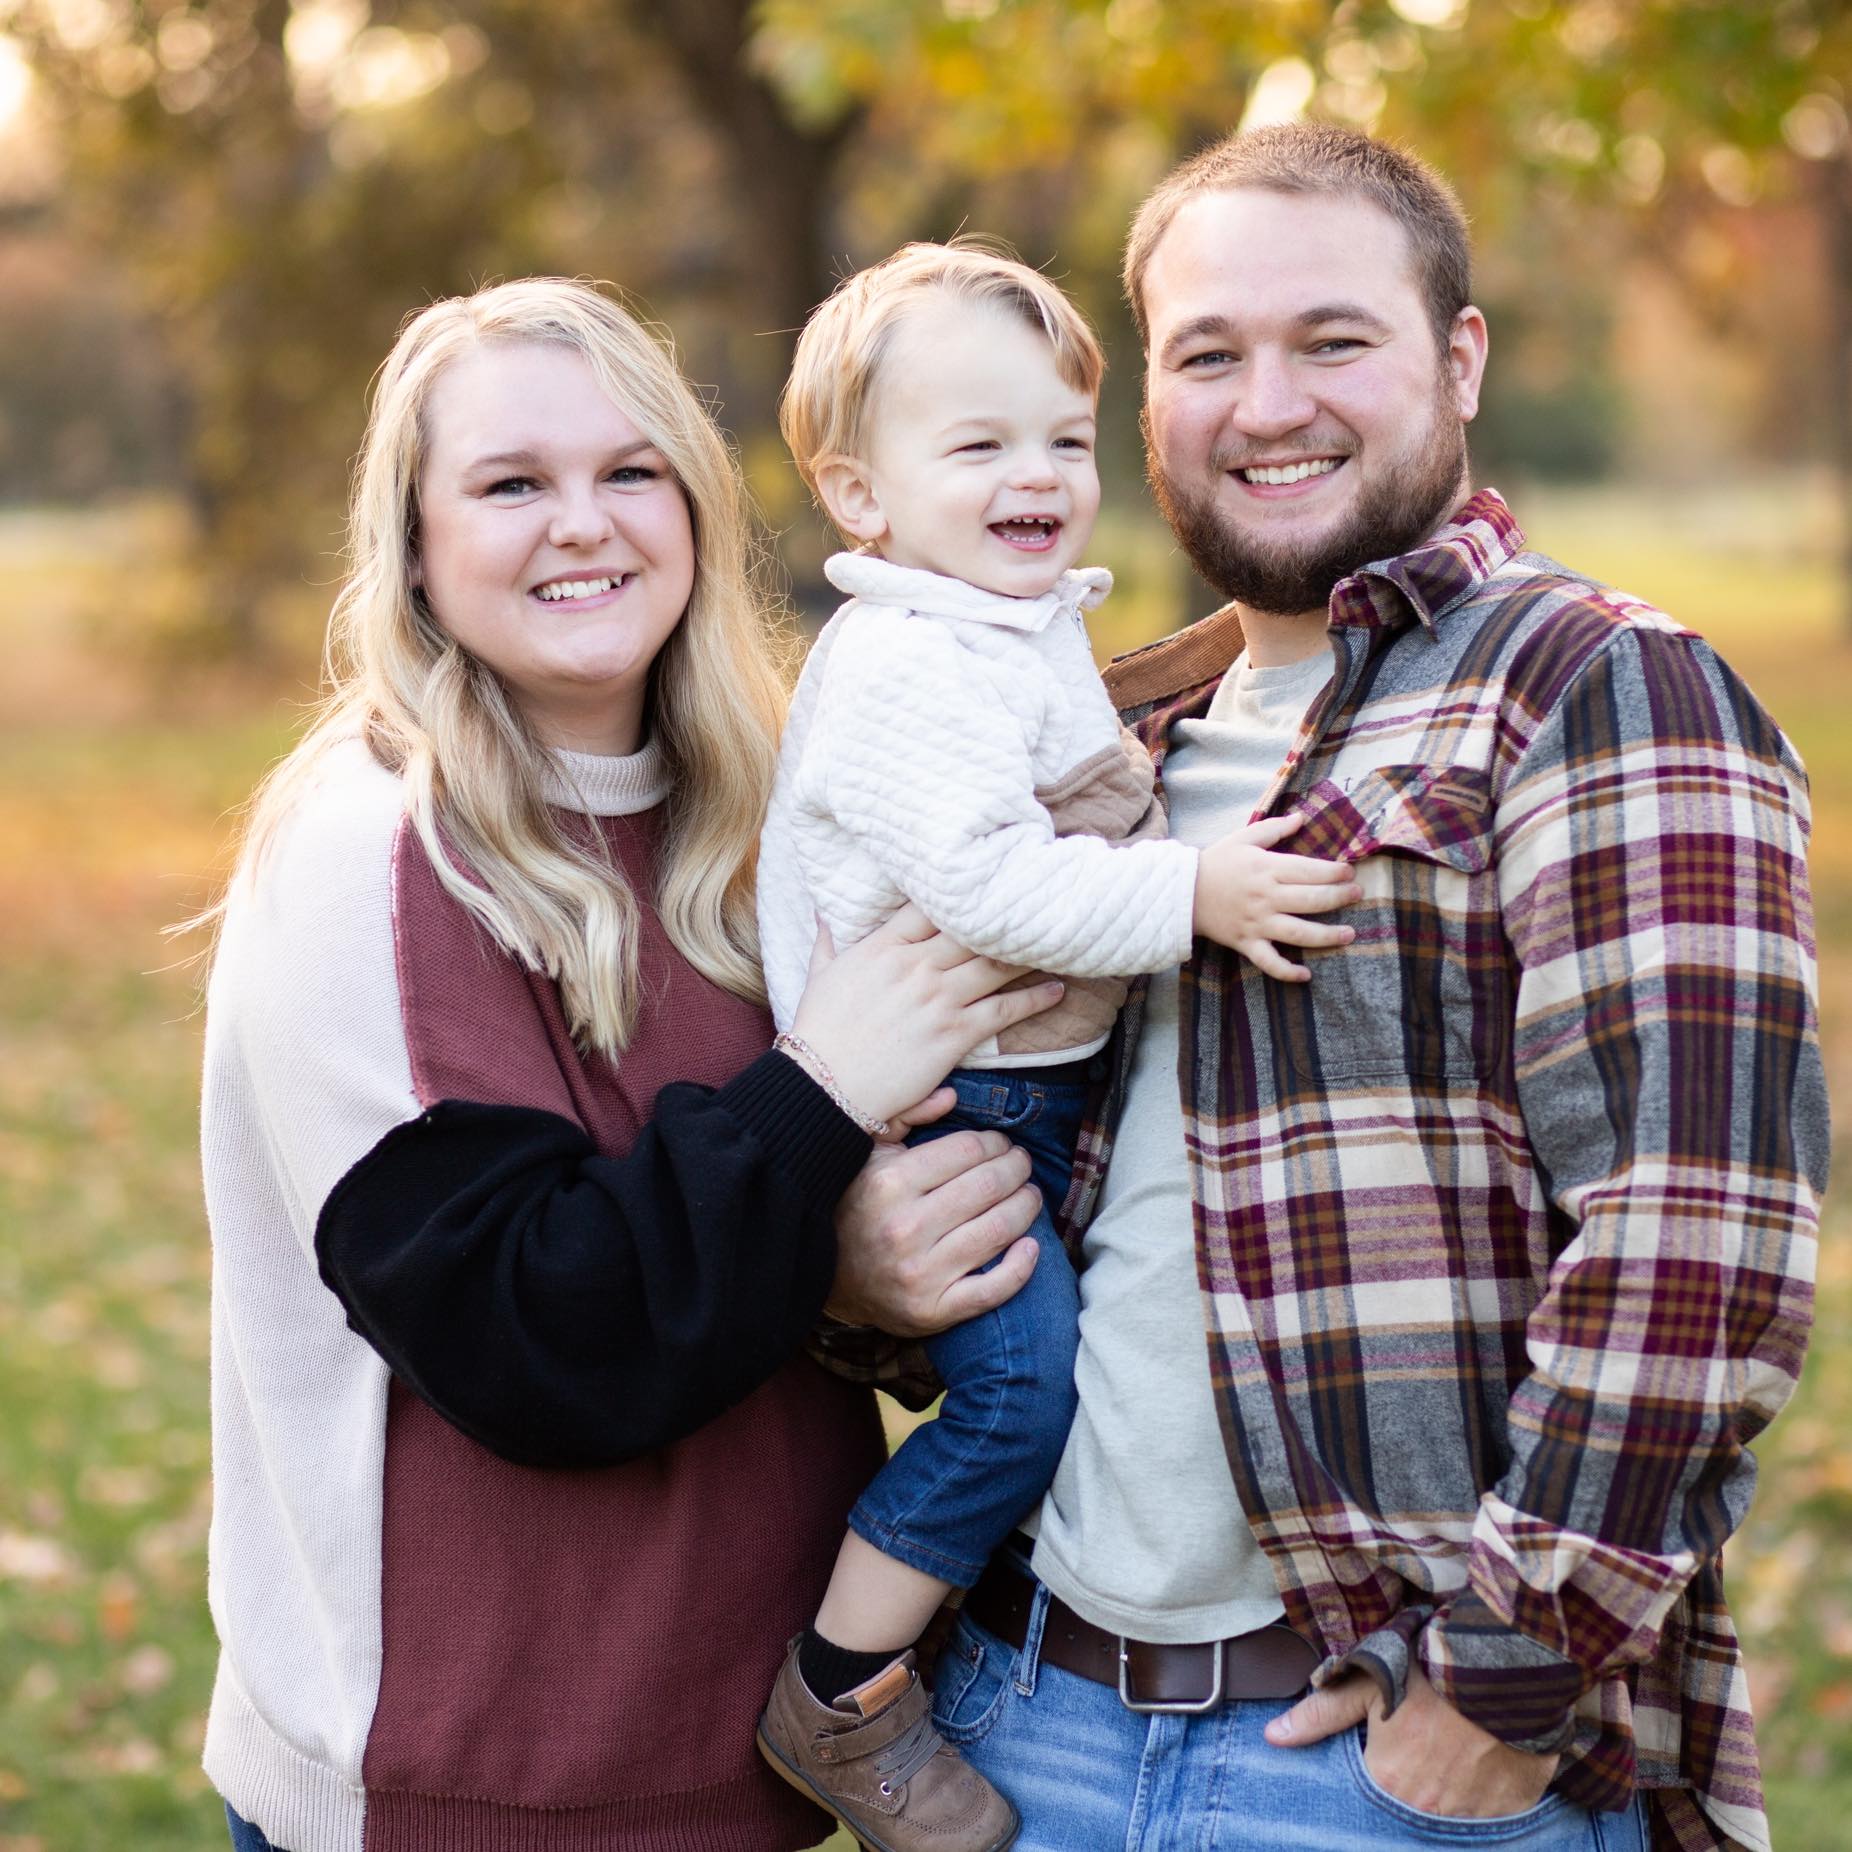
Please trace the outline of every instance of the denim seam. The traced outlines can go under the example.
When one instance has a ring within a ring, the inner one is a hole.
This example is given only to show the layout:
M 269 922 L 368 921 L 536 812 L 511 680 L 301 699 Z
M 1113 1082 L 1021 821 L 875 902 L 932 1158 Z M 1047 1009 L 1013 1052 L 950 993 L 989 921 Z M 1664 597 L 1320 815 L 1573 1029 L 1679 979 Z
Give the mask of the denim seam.
M 1015 1687 L 1023 1698 L 1033 1698 L 1038 1676 L 1042 1642 L 1051 1595 L 1046 1585 L 1038 1580 L 1035 1585 L 1023 1646 L 1018 1654 Z
M 1534 1807 L 1518 1814 L 1488 1818 L 1464 1816 L 1455 1818 L 1427 1813 L 1398 1800 L 1371 1777 L 1364 1759 L 1361 1731 L 1347 1731 L 1347 1759 L 1358 1791 L 1378 1811 L 1413 1832 L 1424 1833 L 1436 1841 L 1467 1845 L 1490 1845 L 1524 1837 L 1563 1811 L 1568 1803 L 1560 1793 L 1549 1793 Z
M 947 1741 L 961 1747 L 973 1745 L 989 1734 L 994 1727 L 1009 1696 L 1013 1682 L 1007 1667 L 1000 1678 L 995 1694 L 981 1712 L 966 1724 L 951 1722 L 949 1714 L 983 1675 L 984 1664 L 993 1653 L 1010 1654 L 1010 1648 L 988 1635 L 978 1639 L 974 1624 L 961 1618 L 962 1624 L 974 1630 L 972 1636 L 980 1648 L 980 1660 L 960 1690 L 958 1700 L 942 1707 L 936 1698 L 932 1709 L 933 1721 Z
M 939 1500 L 947 1486 L 968 1479 L 971 1467 L 991 1445 L 1003 1413 L 1006 1396 L 993 1396 L 985 1426 L 954 1459 L 949 1460 L 931 1483 L 920 1488 L 910 1504 L 883 1523 L 898 1532 L 913 1523 L 921 1513 Z M 1013 1376 L 1017 1362 L 1017 1346 L 1011 1342 L 1007 1320 L 1000 1320 L 997 1327 L 999 1364 L 1006 1379 Z M 898 1459 L 905 1446 L 905 1442 L 894 1457 Z
M 882 1554 L 903 1562 L 920 1572 L 968 1589 L 982 1573 L 984 1564 L 950 1557 L 921 1544 L 899 1527 L 867 1516 L 858 1503 L 848 1517 L 848 1527 Z M 917 1504 L 906 1515 L 909 1520 L 918 1512 Z

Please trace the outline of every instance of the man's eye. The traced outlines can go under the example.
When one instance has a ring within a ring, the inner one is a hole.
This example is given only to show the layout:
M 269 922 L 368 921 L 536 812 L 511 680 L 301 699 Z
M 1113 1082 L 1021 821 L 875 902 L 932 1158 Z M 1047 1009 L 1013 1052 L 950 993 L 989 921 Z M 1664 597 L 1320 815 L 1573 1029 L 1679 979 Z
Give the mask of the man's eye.
M 1360 347 L 1364 344 L 1355 337 L 1329 337 L 1315 344 L 1313 352 L 1321 354 L 1347 353 Z
M 1226 350 L 1210 350 L 1205 352 L 1191 355 L 1185 358 L 1181 364 L 1184 369 L 1204 369 L 1230 363 L 1235 357 Z

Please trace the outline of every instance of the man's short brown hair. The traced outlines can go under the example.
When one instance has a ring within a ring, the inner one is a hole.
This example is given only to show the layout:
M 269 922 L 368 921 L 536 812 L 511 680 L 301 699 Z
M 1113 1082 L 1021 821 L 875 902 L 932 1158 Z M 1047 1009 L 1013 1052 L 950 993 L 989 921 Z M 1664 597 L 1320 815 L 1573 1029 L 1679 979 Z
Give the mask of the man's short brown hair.
M 1153 254 L 1179 209 L 1195 194 L 1248 187 L 1282 193 L 1347 195 L 1365 199 L 1397 221 L 1408 236 L 1416 273 L 1438 341 L 1445 346 L 1458 313 L 1471 302 L 1471 256 L 1466 217 L 1453 190 L 1437 171 L 1407 152 L 1353 130 L 1323 123 L 1293 122 L 1234 133 L 1182 163 L 1158 185 L 1139 210 L 1127 239 L 1123 284 L 1143 340 L 1149 340 L 1143 282 Z

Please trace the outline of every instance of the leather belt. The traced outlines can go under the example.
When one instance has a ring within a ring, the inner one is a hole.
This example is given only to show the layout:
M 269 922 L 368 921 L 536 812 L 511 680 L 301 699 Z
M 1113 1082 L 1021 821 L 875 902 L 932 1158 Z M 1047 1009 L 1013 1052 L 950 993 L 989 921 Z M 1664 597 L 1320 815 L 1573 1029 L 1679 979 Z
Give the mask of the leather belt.
M 1303 1694 L 1322 1655 L 1318 1647 L 1283 1620 L 1222 1641 L 1190 1644 L 1160 1644 L 1131 1640 L 1096 1627 L 1051 1594 L 1041 1639 L 1040 1661 L 1117 1689 L 1127 1708 L 1141 1712 L 1205 1713 L 1225 1703 L 1249 1699 L 1289 1699 Z M 1024 1645 L 1037 1581 L 1003 1550 L 996 1552 L 963 1603 L 963 1612 L 1012 1647 Z

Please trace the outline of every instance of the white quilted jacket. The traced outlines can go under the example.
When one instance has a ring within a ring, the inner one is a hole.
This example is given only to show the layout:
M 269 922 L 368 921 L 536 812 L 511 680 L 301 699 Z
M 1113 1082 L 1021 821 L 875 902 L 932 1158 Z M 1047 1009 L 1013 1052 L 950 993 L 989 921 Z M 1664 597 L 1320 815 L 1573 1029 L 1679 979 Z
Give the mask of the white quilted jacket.
M 1119 723 L 1093 662 L 1083 616 L 1111 589 L 1103 569 L 1069 571 L 1040 599 L 1005 599 L 959 581 L 861 554 L 836 554 L 825 571 L 849 597 L 815 643 L 794 696 L 762 843 L 758 895 L 762 951 L 775 1021 L 790 1026 L 821 917 L 839 947 L 858 940 L 911 898 L 940 929 L 973 950 L 1070 979 L 1064 1002 L 969 1058 L 978 1067 L 1028 1067 L 1073 1059 L 1103 1045 L 1130 976 L 1180 963 L 1189 956 L 1197 851 L 1168 839 L 1148 757 Z

